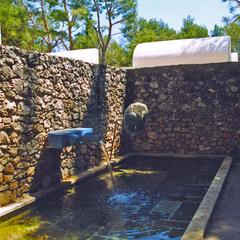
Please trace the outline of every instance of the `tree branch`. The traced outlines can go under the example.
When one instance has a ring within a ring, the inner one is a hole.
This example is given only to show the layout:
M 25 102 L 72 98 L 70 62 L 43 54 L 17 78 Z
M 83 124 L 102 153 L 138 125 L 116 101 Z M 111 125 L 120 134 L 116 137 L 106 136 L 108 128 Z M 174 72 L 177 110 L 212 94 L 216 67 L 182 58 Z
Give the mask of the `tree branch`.
M 104 43 L 99 39 L 103 38 L 101 37 L 99 31 L 98 33 L 98 28 L 94 26 L 93 27 L 94 31 L 98 34 L 97 35 L 101 49 L 102 48 L 104 47 Z
M 62 38 L 59 39 L 66 50 L 69 50 L 68 46 L 66 44 Z
M 114 25 L 121 23 L 125 21 L 124 17 L 123 19 L 117 21 L 111 24 Z
M 29 11 L 27 7 L 23 2 L 22 0 L 21 2 L 20 2 L 22 6 L 23 6 L 26 11 L 28 15 L 28 17 L 31 22 L 33 26 L 36 30 L 41 31 L 40 28 L 40 26 L 35 22 L 33 18 L 33 14 L 30 12 Z M 51 41 L 48 40 L 50 39 L 48 39 L 42 34 L 40 34 L 41 37 L 43 41 L 47 44 L 49 50 L 52 46 Z
M 121 32 L 118 32 L 111 35 L 113 36 L 111 37 L 121 34 Z
M 107 13 L 109 26 L 108 31 L 108 33 L 107 40 L 105 44 L 105 48 L 107 48 L 110 42 L 112 35 L 112 29 L 113 25 L 112 22 L 112 18 L 110 9 L 109 9 L 107 4 L 107 0 L 104 0 Z
M 52 41 L 51 36 L 50 30 L 49 29 L 48 24 L 45 13 L 44 4 L 44 0 L 40 0 L 41 8 L 41 13 L 44 26 L 45 29 L 47 34 L 48 42 L 51 42 Z
M 101 30 L 100 14 L 100 11 L 99 6 L 97 0 L 93 0 L 95 8 L 96 8 L 97 18 L 97 28 L 94 27 L 95 31 L 96 30 L 99 41 L 101 48 L 105 47 L 104 46 L 104 42 Z
M 68 34 L 69 46 L 70 50 L 73 50 L 74 46 L 73 38 L 72 33 L 72 26 L 71 21 L 70 21 L 67 7 L 67 3 L 66 0 L 63 0 L 63 4 L 65 13 L 67 17 L 67 22 Z

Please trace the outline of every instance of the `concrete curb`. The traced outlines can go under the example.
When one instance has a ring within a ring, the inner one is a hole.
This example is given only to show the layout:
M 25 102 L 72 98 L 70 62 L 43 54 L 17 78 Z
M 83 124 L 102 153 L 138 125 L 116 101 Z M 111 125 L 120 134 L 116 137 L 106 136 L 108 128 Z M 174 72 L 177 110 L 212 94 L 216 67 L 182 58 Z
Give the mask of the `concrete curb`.
M 135 156 L 157 157 L 166 158 L 184 159 L 190 159 L 196 158 L 200 160 L 211 159 L 219 159 L 217 160 L 223 159 L 227 156 L 223 155 L 197 155 L 191 154 L 193 155 L 174 154 L 167 154 L 151 153 L 137 152 L 134 152 L 124 155 L 124 158 Z
M 107 169 L 108 167 L 107 163 L 104 163 L 96 167 L 89 169 L 88 170 L 83 172 L 78 175 L 68 178 L 70 179 L 64 180 L 61 182 L 64 184 L 70 184 L 70 186 L 71 186 L 78 183 L 80 181 L 91 176 L 101 172 Z M 122 161 L 129 156 L 123 156 L 125 157 L 121 157 L 114 159 L 113 160 L 111 163 L 114 167 L 116 165 Z
M 211 184 L 200 205 L 187 228 L 182 237 L 181 240 L 203 240 L 206 232 L 206 229 L 212 214 L 218 198 L 231 166 L 232 162 L 232 157 L 225 157 L 218 171 Z
M 36 198 L 35 197 L 31 197 L 29 196 L 25 198 L 20 200 L 20 202 L 13 203 L 6 206 L 0 208 L 0 220 L 7 215 L 12 213 L 29 205 L 35 202 L 36 200 Z

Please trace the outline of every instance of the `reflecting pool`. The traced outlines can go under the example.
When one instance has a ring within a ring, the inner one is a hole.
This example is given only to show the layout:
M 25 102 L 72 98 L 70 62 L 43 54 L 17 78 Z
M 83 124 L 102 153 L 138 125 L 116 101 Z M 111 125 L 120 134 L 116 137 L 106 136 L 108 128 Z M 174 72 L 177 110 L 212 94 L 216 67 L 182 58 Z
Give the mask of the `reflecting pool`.
M 0 240 L 30 240 L 34 239 L 43 240 L 110 240 L 129 239 L 152 240 L 180 240 L 181 237 L 200 203 L 220 165 L 221 161 L 217 160 L 181 159 L 164 159 L 144 157 L 132 157 L 125 160 L 118 166 L 113 168 L 114 185 L 108 172 L 105 172 L 85 180 L 70 189 L 56 193 L 38 202 L 35 206 L 16 216 L 0 224 Z

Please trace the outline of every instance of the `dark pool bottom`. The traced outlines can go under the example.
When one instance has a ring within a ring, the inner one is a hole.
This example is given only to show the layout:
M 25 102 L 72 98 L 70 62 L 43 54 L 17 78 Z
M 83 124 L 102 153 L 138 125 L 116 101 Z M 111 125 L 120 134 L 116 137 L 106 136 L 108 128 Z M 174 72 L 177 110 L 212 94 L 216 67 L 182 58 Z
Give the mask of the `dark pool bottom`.
M 35 239 L 44 240 L 80 240 L 125 239 L 158 240 L 179 240 L 199 205 L 219 167 L 221 162 L 217 160 L 183 159 L 179 160 L 150 158 L 138 157 L 132 157 L 122 162 L 118 167 L 114 168 L 114 185 L 108 173 L 104 173 L 86 180 L 66 192 L 60 192 L 39 202 L 36 206 L 25 212 L 11 219 L 0 224 L 0 239 L 29 240 Z

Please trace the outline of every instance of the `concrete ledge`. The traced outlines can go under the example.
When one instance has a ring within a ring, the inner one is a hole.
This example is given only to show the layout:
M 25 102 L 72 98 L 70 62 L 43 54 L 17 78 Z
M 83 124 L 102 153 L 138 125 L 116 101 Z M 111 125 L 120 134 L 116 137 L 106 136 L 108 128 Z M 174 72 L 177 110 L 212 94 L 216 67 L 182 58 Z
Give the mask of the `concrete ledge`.
M 219 196 L 224 183 L 230 169 L 232 162 L 232 157 L 225 157 L 218 171 L 211 184 L 200 205 L 198 209 L 193 217 L 184 234 L 181 239 L 182 240 L 203 240 L 206 232 L 207 225 L 209 221 L 216 203 Z
M 63 189 L 67 188 L 71 186 L 71 184 L 63 184 L 61 181 L 60 183 L 53 186 L 47 189 L 42 189 L 37 192 L 32 194 L 34 198 L 35 196 L 36 200 L 36 201 L 50 194 L 54 194 L 53 193 Z
M 96 167 L 89 169 L 88 170 L 83 172 L 78 175 L 73 176 L 67 179 L 62 181 L 63 184 L 70 183 L 70 185 L 72 185 L 76 184 L 80 181 L 91 176 L 101 172 L 102 171 L 106 170 L 108 167 L 107 163 L 104 163 Z M 113 159 L 114 160 L 110 163 L 114 166 L 121 162 L 123 160 L 129 156 L 127 155 L 121 157 Z
M 218 159 L 220 160 L 225 158 L 225 155 L 197 155 L 191 154 L 193 155 L 174 154 L 169 154 L 151 153 L 137 152 L 134 152 L 124 155 L 125 158 L 134 156 L 138 156 L 155 157 L 167 158 L 184 159 L 188 159 L 197 158 L 202 160 L 209 159 Z
M 16 203 L 12 203 L 6 206 L 2 207 L 0 207 L 0 218 L 1 218 L 11 213 L 23 208 L 24 207 L 29 205 L 35 202 L 37 198 L 29 196 L 27 197 L 26 197 L 22 199 L 20 199 L 20 201 Z

